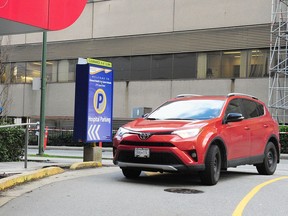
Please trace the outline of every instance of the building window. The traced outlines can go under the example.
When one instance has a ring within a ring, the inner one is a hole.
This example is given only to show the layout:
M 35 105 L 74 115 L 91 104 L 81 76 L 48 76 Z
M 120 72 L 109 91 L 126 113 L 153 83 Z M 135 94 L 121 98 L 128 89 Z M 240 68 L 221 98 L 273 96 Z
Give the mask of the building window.
M 174 54 L 173 69 L 173 79 L 175 79 L 196 78 L 197 74 L 197 58 L 196 53 L 182 53 L 180 54 Z
M 26 68 L 26 64 L 23 62 L 19 62 L 17 63 L 12 63 L 11 66 L 11 83 L 25 83 L 26 81 L 26 73 L 25 75 Z
M 220 78 L 222 77 L 221 66 L 221 52 L 211 52 L 207 54 L 207 63 L 206 74 L 206 78 Z
M 166 54 L 164 55 L 154 55 L 152 56 L 151 73 L 151 79 L 172 79 L 172 54 Z
M 261 50 L 257 49 L 259 50 L 250 50 L 249 53 L 249 62 L 248 71 L 249 77 L 264 77 L 268 76 L 268 67 L 267 69 L 268 62 L 268 58 L 269 54 L 268 50 Z
M 149 80 L 151 72 L 150 73 L 151 63 L 151 57 L 150 55 L 148 56 L 137 56 L 131 57 L 131 80 Z
M 130 76 L 131 66 L 130 57 L 114 57 L 110 59 L 112 60 L 111 61 L 113 66 L 114 72 L 114 79 L 117 80 L 123 80 L 128 81 L 130 80 Z

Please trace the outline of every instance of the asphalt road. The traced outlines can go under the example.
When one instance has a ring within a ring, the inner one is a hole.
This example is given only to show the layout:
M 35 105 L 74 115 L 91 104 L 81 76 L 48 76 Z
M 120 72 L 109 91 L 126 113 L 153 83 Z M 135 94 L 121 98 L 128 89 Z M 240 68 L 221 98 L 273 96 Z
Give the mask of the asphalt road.
M 0 208 L 0 215 L 10 216 L 27 215 L 31 216 L 70 215 L 103 215 L 107 216 L 112 215 L 135 215 L 139 216 L 144 215 L 182 215 L 199 215 L 203 216 L 208 215 L 218 216 L 233 215 L 243 215 L 264 216 L 269 215 L 278 216 L 287 215 L 288 209 L 287 201 L 288 199 L 288 160 L 282 160 L 273 176 L 264 176 L 258 175 L 254 166 L 246 166 L 230 169 L 226 172 L 221 173 L 221 178 L 216 186 L 202 186 L 197 175 L 156 174 L 152 173 L 142 173 L 141 177 L 135 180 L 128 180 L 124 178 L 119 168 L 113 166 L 94 169 L 71 171 L 67 171 L 62 174 L 19 186 L 0 195 L 2 196 L 15 196 L 16 198 Z M 166 192 L 166 188 L 182 192 L 191 192 L 189 194 Z

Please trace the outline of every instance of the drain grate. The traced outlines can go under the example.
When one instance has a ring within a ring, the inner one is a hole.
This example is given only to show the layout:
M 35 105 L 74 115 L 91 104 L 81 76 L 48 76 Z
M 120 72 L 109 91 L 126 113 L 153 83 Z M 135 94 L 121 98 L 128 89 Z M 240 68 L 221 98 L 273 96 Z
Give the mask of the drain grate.
M 174 193 L 188 194 L 192 194 L 205 193 L 202 191 L 194 189 L 180 188 L 167 188 L 169 189 L 164 189 L 164 191 Z

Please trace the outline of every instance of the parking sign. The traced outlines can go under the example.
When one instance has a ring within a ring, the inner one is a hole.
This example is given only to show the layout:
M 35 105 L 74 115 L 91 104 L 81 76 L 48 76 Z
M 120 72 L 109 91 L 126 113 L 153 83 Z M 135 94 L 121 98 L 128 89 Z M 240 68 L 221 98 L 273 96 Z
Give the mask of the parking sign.
M 82 140 L 86 142 L 107 142 L 112 140 L 112 122 L 113 100 L 113 73 L 112 64 L 109 62 L 92 59 L 87 59 L 87 65 L 77 65 L 76 80 L 75 108 L 74 127 L 74 138 L 78 140 Z M 87 120 L 83 121 L 83 116 Z M 82 91 L 87 91 L 86 93 Z

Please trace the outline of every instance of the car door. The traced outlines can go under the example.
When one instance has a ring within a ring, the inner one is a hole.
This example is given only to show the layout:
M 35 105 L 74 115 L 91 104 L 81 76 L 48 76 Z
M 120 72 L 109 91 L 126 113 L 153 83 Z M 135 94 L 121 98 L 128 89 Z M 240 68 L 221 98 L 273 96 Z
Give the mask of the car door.
M 227 154 L 228 160 L 235 160 L 243 158 L 249 157 L 250 153 L 250 132 L 248 128 L 247 127 L 247 121 L 245 118 L 244 120 L 235 122 L 231 122 L 224 124 L 223 125 L 222 135 L 225 141 L 226 146 L 227 150 Z M 232 99 L 227 106 L 225 113 L 225 117 L 230 113 L 240 113 L 244 116 L 241 105 L 241 99 Z
M 265 134 L 267 134 L 266 131 L 269 130 L 269 124 L 267 124 L 266 119 L 264 116 L 264 109 L 262 105 L 254 101 L 246 99 L 242 99 L 242 104 L 245 111 L 245 117 L 247 120 L 247 127 L 250 132 L 250 155 L 251 157 L 256 156 L 263 154 L 266 143 L 267 142 Z

